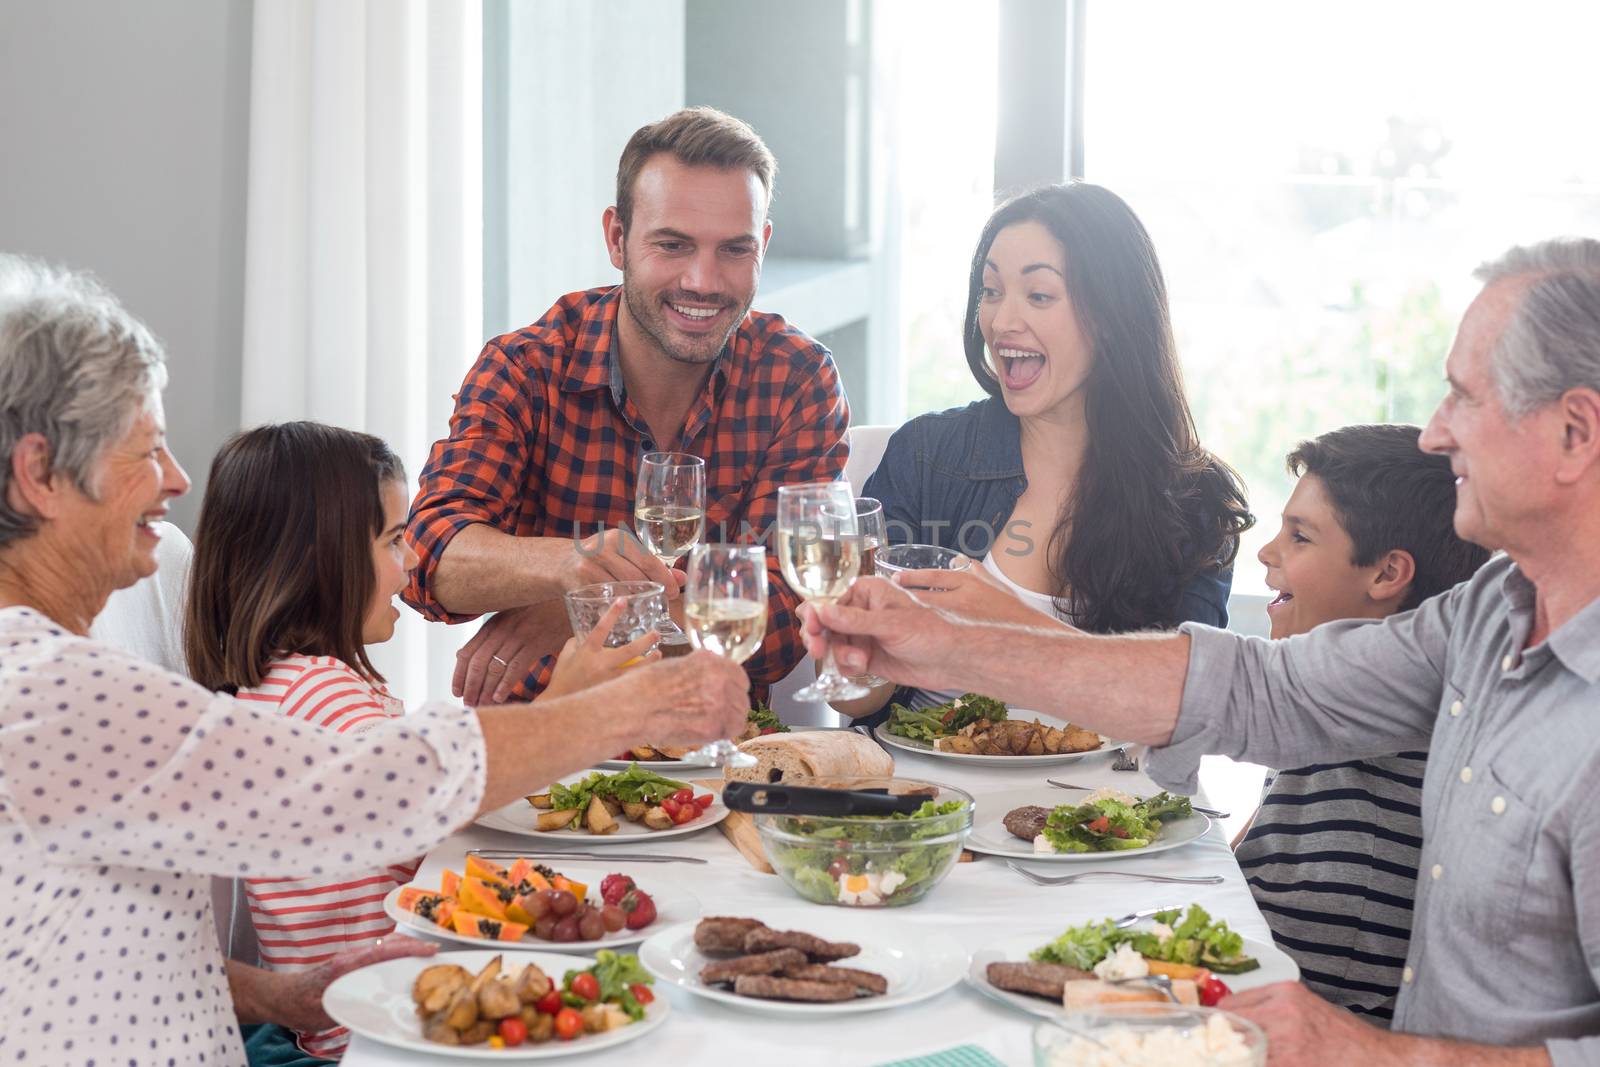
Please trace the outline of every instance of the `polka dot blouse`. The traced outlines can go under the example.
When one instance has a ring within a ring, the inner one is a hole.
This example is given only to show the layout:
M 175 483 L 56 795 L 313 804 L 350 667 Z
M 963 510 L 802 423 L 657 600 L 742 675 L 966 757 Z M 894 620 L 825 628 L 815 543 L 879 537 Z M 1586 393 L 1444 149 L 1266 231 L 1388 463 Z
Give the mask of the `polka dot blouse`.
M 484 790 L 484 749 L 476 717 L 449 705 L 431 704 L 358 735 L 335 735 L 215 694 L 160 668 L 67 632 L 30 608 L 0 608 L 0 900 L 0 1063 L 126 1065 L 245 1064 L 211 911 L 209 877 L 323 876 L 396 862 L 420 855 L 472 818 Z

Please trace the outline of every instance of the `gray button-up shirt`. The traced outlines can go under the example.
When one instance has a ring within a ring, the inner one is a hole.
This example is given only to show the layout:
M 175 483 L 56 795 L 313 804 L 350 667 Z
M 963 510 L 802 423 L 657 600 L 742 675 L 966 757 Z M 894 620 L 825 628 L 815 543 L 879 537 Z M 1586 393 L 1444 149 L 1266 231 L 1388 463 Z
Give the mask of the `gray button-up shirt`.
M 1557 1067 L 1600 1066 L 1600 686 L 1600 602 L 1594 601 L 1537 647 L 1523 651 L 1533 623 L 1534 588 L 1504 556 L 1491 560 L 1470 581 L 1410 612 L 1378 622 L 1340 622 L 1276 643 L 1185 624 L 1192 646 L 1179 720 L 1169 747 L 1150 751 L 1148 772 L 1165 787 L 1194 791 L 1199 756 L 1212 752 L 1278 767 L 1356 759 L 1428 747 L 1422 806 L 1423 845 L 1412 938 L 1394 1019 L 1395 1030 L 1501 1045 L 1545 1045 Z

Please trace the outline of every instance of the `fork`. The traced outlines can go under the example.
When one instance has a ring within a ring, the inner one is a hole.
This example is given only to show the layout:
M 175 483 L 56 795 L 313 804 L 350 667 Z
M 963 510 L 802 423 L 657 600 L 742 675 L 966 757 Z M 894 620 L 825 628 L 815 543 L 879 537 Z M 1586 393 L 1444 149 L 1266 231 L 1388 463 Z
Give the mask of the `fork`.
M 1166 975 L 1146 975 L 1142 976 L 1111 980 L 1109 984 L 1116 985 L 1135 983 L 1146 984 L 1162 992 L 1173 1004 L 1181 1004 L 1173 989 L 1171 978 Z
M 1044 886 L 1055 886 L 1068 885 L 1094 875 L 1101 875 L 1153 882 L 1196 885 L 1211 885 L 1223 883 L 1224 879 L 1220 876 L 1167 876 L 1154 874 L 1108 870 L 1095 870 L 1060 876 L 1048 876 L 1036 874 L 1012 861 L 1007 861 L 1008 867 L 1036 884 Z
M 1090 787 L 1069 783 L 1054 779 L 1046 778 L 1047 784 L 1066 789 L 1093 792 L 1095 787 Z M 1192 810 L 1216 819 L 1225 819 L 1230 817 L 1229 813 L 1210 808 L 1192 805 Z

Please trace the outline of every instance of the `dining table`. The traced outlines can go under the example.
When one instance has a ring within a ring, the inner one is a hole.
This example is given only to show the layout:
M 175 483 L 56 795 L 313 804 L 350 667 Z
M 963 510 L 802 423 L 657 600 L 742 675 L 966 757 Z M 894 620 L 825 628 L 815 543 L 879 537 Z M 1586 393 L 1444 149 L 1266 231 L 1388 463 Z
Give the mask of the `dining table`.
M 963 980 L 930 999 L 881 1011 L 807 1019 L 774 1015 L 713 1002 L 661 981 L 655 991 L 672 1002 L 669 1020 L 639 1040 L 585 1054 L 577 1043 L 561 1061 L 586 1064 L 775 1064 L 879 1065 L 927 1057 L 963 1046 L 975 1046 L 1003 1065 L 1032 1064 L 1032 1033 L 1039 1019 L 986 996 Z M 949 934 L 970 954 L 1006 940 L 1035 934 L 1042 945 L 1072 925 L 1151 908 L 1199 904 L 1244 936 L 1271 943 L 1271 935 L 1218 824 L 1189 844 L 1147 856 L 1120 855 L 1109 861 L 1025 864 L 1041 874 L 1093 871 L 1222 877 L 1216 885 L 1171 884 L 1097 877 L 1055 887 L 1035 885 L 998 858 L 977 854 L 956 866 L 926 897 L 910 905 L 874 910 L 876 919 L 914 945 L 919 930 Z M 830 915 L 838 906 L 806 903 L 776 875 L 756 870 L 715 827 L 641 847 L 639 837 L 627 837 L 628 850 L 701 858 L 705 863 L 616 864 L 642 882 L 688 892 L 698 899 L 702 916 L 740 916 L 762 908 L 804 908 L 816 914 L 810 931 L 826 937 Z M 1042 786 L 1047 776 L 1094 788 L 1108 786 L 1142 796 L 1159 790 L 1142 771 L 1115 771 L 1110 749 L 1064 763 L 1039 766 L 985 765 L 894 749 L 895 775 L 957 787 L 975 796 L 981 811 L 984 795 Z M 415 883 L 435 887 L 444 868 L 460 869 L 468 849 L 558 852 L 549 842 L 474 825 L 457 833 L 426 854 Z M 447 1046 L 425 1056 L 354 1035 L 344 1058 L 345 1067 L 414 1067 L 485 1062 L 452 1056 Z M 605 851 L 589 835 L 575 835 L 572 850 Z M 683 778 L 710 777 L 717 771 L 678 772 Z M 467 947 L 447 942 L 441 952 Z M 990 1062 L 970 1058 L 942 1062 Z M 559 866 L 559 857 L 540 860 Z

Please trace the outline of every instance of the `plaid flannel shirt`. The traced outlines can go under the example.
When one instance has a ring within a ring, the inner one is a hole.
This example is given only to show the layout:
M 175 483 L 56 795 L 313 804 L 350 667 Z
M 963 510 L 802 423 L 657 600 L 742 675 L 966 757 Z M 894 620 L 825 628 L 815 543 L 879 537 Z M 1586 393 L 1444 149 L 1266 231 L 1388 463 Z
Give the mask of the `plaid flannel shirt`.
M 483 523 L 515 536 L 588 537 L 601 527 L 632 526 L 636 475 L 641 454 L 657 449 L 647 424 L 626 394 L 613 348 L 620 288 L 604 288 L 566 295 L 533 326 L 490 340 L 462 383 L 447 438 L 435 443 L 422 475 L 406 533 L 420 560 L 404 598 L 432 621 L 463 622 L 475 617 L 449 612 L 432 596 L 432 574 L 453 535 L 470 524 Z M 707 541 L 760 542 L 776 525 L 778 487 L 840 478 L 847 456 L 848 405 L 828 349 L 771 314 L 752 312 L 741 322 L 715 364 L 699 399 L 691 408 L 676 448 L 706 459 Z M 769 557 L 770 596 L 767 638 L 745 666 L 758 691 L 781 679 L 803 658 L 796 617 L 799 600 L 782 578 L 775 557 Z M 548 683 L 555 657 L 547 655 L 517 688 L 517 699 L 530 699 Z

